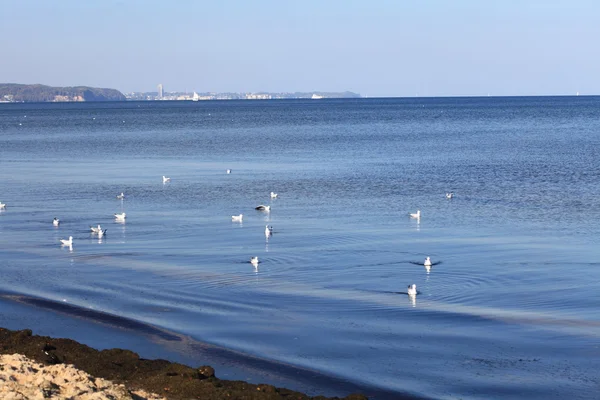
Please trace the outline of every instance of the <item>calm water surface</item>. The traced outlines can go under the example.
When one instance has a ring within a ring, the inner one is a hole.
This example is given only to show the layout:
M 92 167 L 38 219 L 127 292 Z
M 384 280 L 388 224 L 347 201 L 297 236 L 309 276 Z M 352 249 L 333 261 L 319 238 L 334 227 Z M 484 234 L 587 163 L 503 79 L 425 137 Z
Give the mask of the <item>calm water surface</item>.
M 68 306 L 75 325 L 90 324 L 85 310 L 107 313 L 135 323 L 178 334 L 198 343 L 364 385 L 373 388 L 374 398 L 393 398 L 395 393 L 410 393 L 424 397 L 473 399 L 529 397 L 533 399 L 598 398 L 600 341 L 600 97 L 537 98 L 380 99 L 290 101 L 170 102 L 83 104 L 0 104 L 0 201 L 8 205 L 0 214 L 0 291 L 4 297 L 2 326 L 18 327 L 6 310 L 22 307 L 11 300 L 18 296 L 45 300 L 58 305 Z M 170 350 L 167 356 L 203 363 L 201 355 Z M 298 388 L 316 393 L 346 395 L 316 384 Z M 89 226 L 99 224 L 109 230 L 101 240 L 89 233 Z M 72 251 L 59 245 L 59 238 L 75 237 Z M 406 293 L 407 285 L 415 283 L 419 293 L 414 301 Z M 112 214 L 126 211 L 126 223 L 116 223 Z M 253 210 L 259 204 L 272 205 L 270 214 Z M 428 272 L 421 263 L 429 255 L 435 264 Z M 253 255 L 262 260 L 257 270 L 248 262 Z M 272 224 L 274 234 L 266 241 L 264 228 Z M 231 215 L 244 214 L 243 223 L 231 222 Z M 54 332 L 48 323 L 40 322 L 38 329 Z M 408 217 L 420 208 L 420 221 Z M 54 216 L 62 221 L 58 228 L 51 226 Z M 122 202 L 114 197 L 123 191 L 127 197 Z M 173 178 L 163 185 L 161 175 Z M 99 338 L 89 344 L 101 347 Z M 280 195 L 271 201 L 271 190 Z

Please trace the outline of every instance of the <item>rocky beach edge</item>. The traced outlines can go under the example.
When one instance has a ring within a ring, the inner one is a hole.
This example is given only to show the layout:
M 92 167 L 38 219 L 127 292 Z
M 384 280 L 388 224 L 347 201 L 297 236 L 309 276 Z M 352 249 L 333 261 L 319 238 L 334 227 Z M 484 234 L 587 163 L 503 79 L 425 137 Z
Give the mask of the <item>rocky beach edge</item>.
M 312 397 L 302 393 L 265 384 L 252 384 L 242 381 L 222 380 L 216 377 L 214 369 L 208 365 L 195 368 L 163 360 L 150 360 L 141 358 L 132 351 L 120 349 L 97 350 L 73 340 L 34 335 L 31 330 L 12 331 L 0 327 L 0 395 L 5 399 L 65 398 L 98 400 L 105 399 L 147 399 L 151 400 L 228 399 L 269 400 L 273 399 L 324 400 L 341 398 L 318 396 Z M 368 400 L 363 394 L 352 394 L 342 398 L 346 400 Z

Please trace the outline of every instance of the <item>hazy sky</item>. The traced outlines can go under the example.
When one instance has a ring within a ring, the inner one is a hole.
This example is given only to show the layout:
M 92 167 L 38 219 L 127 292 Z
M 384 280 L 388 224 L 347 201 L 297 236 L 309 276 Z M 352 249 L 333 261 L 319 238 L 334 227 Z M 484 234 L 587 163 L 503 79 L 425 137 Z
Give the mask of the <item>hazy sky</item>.
M 348 90 L 371 96 L 531 95 L 564 94 L 600 94 L 600 0 L 245 0 L 186 0 L 170 1 L 140 0 L 0 0 L 0 82 L 19 83 L 38 83 L 61 86 L 83 85 L 115 88 L 123 91 L 156 91 L 157 83 L 162 83 L 167 91 L 227 92 L 340 91 Z

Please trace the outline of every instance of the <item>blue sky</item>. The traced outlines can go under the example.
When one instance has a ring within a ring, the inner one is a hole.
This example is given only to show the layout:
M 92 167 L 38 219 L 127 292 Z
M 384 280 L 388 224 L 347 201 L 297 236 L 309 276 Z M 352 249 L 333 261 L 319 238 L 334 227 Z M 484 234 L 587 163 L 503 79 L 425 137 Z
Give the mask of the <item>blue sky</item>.
M 83 85 L 115 88 L 123 91 L 155 91 L 157 83 L 162 83 L 167 91 L 229 92 L 340 91 L 350 90 L 369 96 L 416 96 L 521 95 L 600 94 L 600 22 L 600 2 L 593 0 L 304 0 L 193 1 L 115 0 L 0 0 L 0 82 L 35 83 L 64 86 Z

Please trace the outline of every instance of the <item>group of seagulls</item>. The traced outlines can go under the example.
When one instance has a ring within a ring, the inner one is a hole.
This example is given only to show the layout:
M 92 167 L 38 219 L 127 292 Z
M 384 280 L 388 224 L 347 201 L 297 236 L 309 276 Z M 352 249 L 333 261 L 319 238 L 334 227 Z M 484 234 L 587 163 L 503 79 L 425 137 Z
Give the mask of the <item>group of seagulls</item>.
M 269 237 L 273 234 L 273 228 L 269 225 L 265 225 L 265 237 L 268 242 Z M 271 206 L 264 205 L 260 205 L 256 207 L 255 206 L 255 210 L 261 211 L 269 213 L 271 209 Z M 255 256 L 251 258 L 250 262 L 254 267 L 256 272 L 258 270 L 259 258 Z M 241 222 L 243 215 L 241 214 L 238 216 L 232 216 L 232 221 L 237 221 Z M 270 195 L 272 200 L 273 199 L 277 198 L 277 194 L 271 191 Z
M 92 235 L 96 235 L 100 239 L 106 235 L 107 229 L 103 229 L 99 223 L 97 226 L 90 226 L 90 230 Z M 69 235 L 69 239 L 60 239 L 61 246 L 68 247 L 72 250 L 73 242 L 73 237 Z M 52 222 L 54 227 L 58 227 L 60 224 L 60 220 L 55 217 Z M 120 214 L 115 214 L 115 216 L 122 215 L 122 222 L 125 218 L 125 213 Z M 120 219 L 116 217 L 117 221 Z
M 108 229 L 103 229 L 99 223 L 97 226 L 90 226 L 91 233 L 98 236 L 98 238 L 102 238 L 106 233 Z M 126 212 L 116 213 L 114 215 L 115 221 L 120 223 L 124 223 L 126 219 Z M 70 247 L 72 250 L 73 241 L 73 237 L 69 235 L 69 239 L 60 239 L 61 246 Z M 55 217 L 52 222 L 54 227 L 58 227 L 60 224 L 60 220 Z M 162 178 L 163 184 L 170 182 L 171 178 L 163 175 Z M 120 200 L 124 200 L 126 195 L 122 192 L 115 197 Z M 0 204 L 0 209 L 4 209 L 6 205 L 1 203 Z M 242 217 L 240 213 L 239 220 L 240 222 Z
M 92 234 L 97 236 L 100 239 L 106 235 L 107 229 L 103 229 L 99 223 L 97 226 L 90 226 L 90 230 Z M 61 246 L 68 247 L 72 250 L 73 242 L 73 237 L 69 235 L 69 239 L 60 239 Z M 116 222 L 124 223 L 126 218 L 126 212 L 116 213 L 114 215 Z M 56 216 L 52 222 L 53 226 L 57 227 L 60 225 L 60 221 Z M 125 200 L 125 194 L 122 192 L 115 197 L 120 200 Z M 163 183 L 165 182 L 165 178 L 170 181 L 170 178 L 163 177 Z
M 414 297 L 417 295 L 416 284 L 410 284 L 412 285 L 408 285 L 407 295 L 408 294 L 414 301 Z M 428 274 L 431 268 L 432 264 L 431 260 L 429 256 L 427 256 L 423 264 Z
M 255 207 L 255 210 L 270 213 L 271 209 L 270 205 L 261 204 Z M 265 236 L 267 240 L 273 234 L 273 230 L 272 226 L 266 225 L 265 228 Z M 258 256 L 253 256 L 250 260 L 250 262 L 254 267 L 256 272 L 258 269 L 259 262 Z M 232 222 L 243 222 L 243 213 L 238 215 L 232 215 L 231 218 Z M 270 198 L 275 200 L 278 196 L 278 194 L 274 192 L 270 192 Z M 232 170 L 227 168 L 226 173 L 231 175 Z
M 271 209 L 271 205 L 264 205 L 262 204 L 255 207 L 255 210 L 270 213 Z M 265 228 L 265 236 L 268 241 L 273 232 L 272 226 L 266 225 Z M 238 215 L 232 215 L 231 218 L 232 222 L 243 222 L 243 213 Z M 258 269 L 259 261 L 258 257 L 255 256 L 250 259 L 250 263 L 254 266 L 256 271 Z M 279 196 L 277 193 L 270 191 L 270 199 L 275 199 Z M 232 170 L 227 168 L 226 173 L 231 175 Z
M 106 234 L 107 230 L 102 228 L 100 224 L 96 226 L 90 226 L 91 233 L 101 238 Z M 69 235 L 69 239 L 60 239 L 61 246 L 70 247 L 72 250 L 73 241 L 73 237 Z M 126 216 L 126 212 L 116 213 L 114 215 L 116 222 L 125 222 Z M 259 205 L 254 209 L 269 213 L 271 208 L 271 205 Z M 265 235 L 267 239 L 272 235 L 273 231 L 272 226 L 266 225 L 265 228 Z M 243 222 L 243 214 L 231 216 L 232 222 Z M 250 262 L 257 270 L 259 261 L 257 256 L 251 258 Z M 163 184 L 170 182 L 171 178 L 163 175 L 162 178 Z M 55 217 L 52 222 L 55 227 L 58 227 L 60 223 L 59 219 Z M 122 192 L 115 197 L 120 200 L 124 200 L 126 195 Z M 275 199 L 279 194 L 272 192 L 270 194 L 271 199 Z M 4 209 L 5 204 L 0 203 L 0 209 Z M 226 169 L 227 174 L 231 174 L 231 169 Z
M 407 293 L 413 301 L 417 294 L 416 284 L 408 285 Z M 429 273 L 433 264 L 432 263 L 431 259 L 428 255 L 423 263 L 424 266 L 427 272 Z M 421 211 L 419 210 L 415 213 L 409 213 L 410 218 L 417 219 L 418 222 L 420 222 L 421 215 Z M 445 197 L 450 200 L 454 197 L 454 192 L 446 192 Z
M 106 234 L 107 230 L 102 228 L 100 224 L 96 226 L 90 226 L 91 233 L 97 235 L 100 239 Z M 417 294 L 416 284 L 410 284 L 407 289 L 407 294 L 414 300 Z M 72 248 L 74 238 L 70 235 L 68 239 L 60 239 L 61 246 Z M 126 212 L 113 214 L 116 222 L 125 222 L 126 216 Z M 262 204 L 255 207 L 255 210 L 262 211 L 268 213 L 271 211 L 271 206 Z M 414 213 L 409 213 L 410 218 L 415 219 L 420 223 L 421 213 L 420 208 Z M 427 256 L 423 263 L 428 273 L 430 271 L 432 264 L 431 258 Z M 265 236 L 267 240 L 273 233 L 273 228 L 269 225 L 265 225 Z M 231 215 L 232 222 L 243 222 L 243 214 Z M 254 256 L 249 260 L 257 271 L 259 262 L 258 256 Z M 58 227 L 61 221 L 56 217 L 52 221 L 53 227 Z M 451 199 L 455 196 L 453 192 L 447 192 L 445 195 L 446 199 Z M 162 178 L 163 184 L 170 182 L 171 178 L 163 175 Z M 121 200 L 125 200 L 125 194 L 122 192 L 115 197 Z M 270 199 L 277 199 L 278 193 L 270 192 Z M 0 202 L 0 210 L 4 210 L 7 204 Z M 226 173 L 231 175 L 231 169 L 227 169 Z

